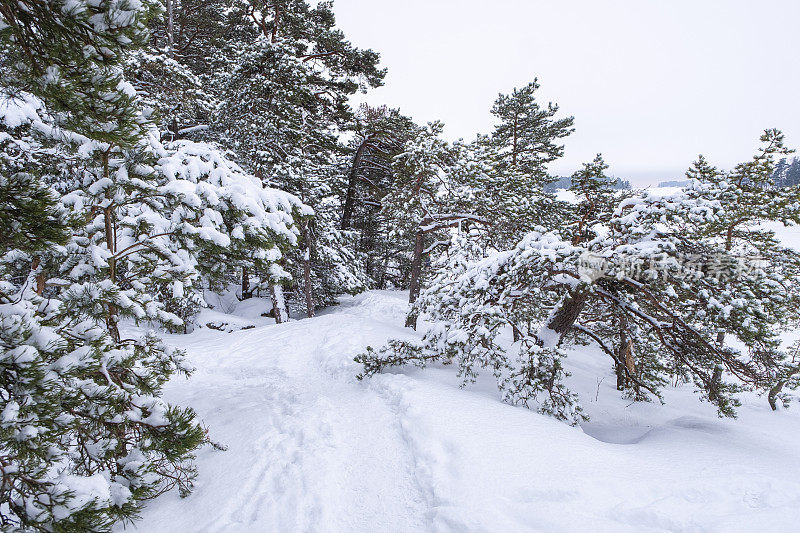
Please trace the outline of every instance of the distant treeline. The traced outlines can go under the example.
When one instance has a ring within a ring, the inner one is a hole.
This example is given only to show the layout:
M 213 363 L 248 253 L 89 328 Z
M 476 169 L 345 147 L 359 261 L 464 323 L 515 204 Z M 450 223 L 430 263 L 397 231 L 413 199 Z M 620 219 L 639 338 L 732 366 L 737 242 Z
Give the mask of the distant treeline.
M 545 192 L 554 192 L 560 189 L 570 189 L 573 180 L 569 177 L 559 177 L 557 180 L 549 183 L 544 186 Z M 611 178 L 612 188 L 620 190 L 627 189 L 631 189 L 631 185 L 629 181 L 616 178 Z
M 800 158 L 794 157 L 788 161 L 786 157 L 779 160 L 772 176 L 773 183 L 778 187 L 787 187 L 800 184 Z
M 670 181 L 666 181 L 658 183 L 658 187 L 686 187 L 690 182 L 687 180 L 672 180 Z
M 780 159 L 776 164 L 775 169 L 772 175 L 772 183 L 777 187 L 787 187 L 800 185 L 800 158 L 794 157 L 790 159 L 786 158 Z M 658 187 L 684 187 L 689 184 L 689 180 L 673 180 L 658 183 Z M 562 178 L 562 180 L 567 180 L 570 178 Z M 561 188 L 560 184 L 557 188 Z

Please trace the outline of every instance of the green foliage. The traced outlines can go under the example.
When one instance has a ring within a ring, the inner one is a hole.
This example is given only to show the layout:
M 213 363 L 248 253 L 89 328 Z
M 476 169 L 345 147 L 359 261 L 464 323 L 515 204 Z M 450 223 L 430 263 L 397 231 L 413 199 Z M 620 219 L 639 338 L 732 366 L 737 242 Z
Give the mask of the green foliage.
M 54 244 L 63 244 L 67 242 L 69 228 L 67 223 L 65 211 L 61 209 L 51 188 L 42 183 L 41 177 L 30 172 L 39 168 L 40 161 L 47 155 L 32 150 L 30 141 L 20 127 L 9 128 L 4 121 L 0 121 L 0 249 L 6 250 L 15 249 L 33 254 Z
M 142 117 L 134 104 L 135 94 L 131 86 L 124 82 L 120 66 L 120 58 L 125 50 L 145 43 L 147 36 L 145 22 L 157 4 L 149 4 L 145 10 L 138 1 L 116 0 L 101 3 L 57 0 L 29 0 L 21 2 L 4 1 L 0 10 L 0 46 L 4 59 L 0 65 L 6 78 L 4 85 L 6 90 L 27 91 L 46 101 L 50 109 L 58 114 L 58 121 L 64 128 L 100 142 L 134 146 L 142 136 Z
M 201 79 L 190 71 L 185 65 L 163 53 L 140 50 L 125 55 L 125 75 L 141 95 L 140 103 L 143 107 L 153 109 L 152 119 L 162 125 L 162 137 L 172 139 L 197 136 L 207 130 L 213 110 L 217 103 L 214 97 L 207 92 Z
M 0 495 L 9 506 L 0 513 L 0 521 L 5 529 L 23 528 L 40 530 L 85 531 L 108 530 L 114 521 L 133 517 L 142 502 L 178 485 L 182 493 L 190 489 L 195 470 L 191 463 L 193 450 L 207 441 L 204 430 L 196 423 L 194 412 L 165 404 L 158 396 L 165 381 L 176 371 L 187 372 L 180 353 L 151 337 L 119 346 L 103 329 L 77 318 L 71 306 L 77 293 L 66 294 L 63 302 L 27 294 L 8 295 L 5 284 L 0 295 L 0 398 L 3 486 Z
M 549 103 L 545 109 L 536 101 L 535 92 L 540 88 L 537 79 L 522 88 L 513 90 L 509 95 L 501 94 L 495 102 L 492 113 L 499 121 L 491 137 L 491 143 L 500 149 L 499 164 L 502 169 L 518 172 L 529 181 L 550 181 L 546 174 L 545 165 L 563 156 L 563 146 L 557 143 L 574 131 L 572 127 L 574 121 L 573 117 L 555 118 L 560 108 L 557 104 Z
M 599 153 L 592 162 L 584 164 L 584 168 L 572 175 L 569 190 L 575 193 L 578 200 L 575 216 L 578 220 L 572 239 L 575 243 L 587 240 L 595 236 L 591 231 L 591 226 L 600 223 L 607 223 L 612 213 L 619 196 L 616 191 L 617 181 L 607 177 L 604 173 L 608 166 Z

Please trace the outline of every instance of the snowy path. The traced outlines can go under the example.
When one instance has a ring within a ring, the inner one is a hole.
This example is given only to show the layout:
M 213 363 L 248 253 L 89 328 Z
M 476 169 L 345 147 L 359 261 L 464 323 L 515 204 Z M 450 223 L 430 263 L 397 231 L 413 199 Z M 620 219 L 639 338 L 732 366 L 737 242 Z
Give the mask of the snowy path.
M 452 368 L 381 375 L 361 384 L 353 377 L 359 369 L 351 359 L 367 345 L 380 346 L 388 337 L 411 334 L 400 326 L 404 309 L 402 295 L 374 291 L 357 297 L 317 318 L 228 333 L 205 329 L 188 336 L 170 336 L 169 340 L 187 349 L 198 372 L 190 379 L 171 382 L 165 394 L 170 401 L 195 407 L 214 439 L 228 446 L 226 452 L 204 449 L 198 455 L 199 476 L 194 493 L 183 501 L 173 492 L 149 503 L 136 529 L 143 532 L 452 531 L 713 531 L 792 530 L 800 520 L 800 418 L 797 411 L 769 414 L 762 398 L 745 404 L 740 421 L 720 421 L 685 390 L 671 392 L 666 406 L 639 404 L 630 407 L 612 391 L 610 378 L 597 386 L 595 375 L 605 371 L 605 361 L 593 353 L 574 360 L 575 383 L 593 420 L 581 431 L 532 412 L 500 403 L 491 383 L 479 383 L 473 388 L 460 390 Z
M 413 459 L 393 410 L 379 395 L 354 380 L 352 357 L 364 347 L 364 340 L 383 341 L 385 333 L 357 314 L 341 312 L 308 320 L 226 334 L 207 330 L 196 333 L 185 346 L 198 370 L 187 383 L 175 383 L 167 394 L 170 399 L 194 407 L 209 426 L 212 437 L 228 446 L 227 452 L 204 450 L 199 456 L 200 474 L 195 492 L 183 501 L 171 494 L 153 503 L 147 511 L 147 519 L 138 526 L 143 531 L 174 531 L 177 522 L 181 531 L 290 531 L 423 530 L 427 504 L 415 481 Z

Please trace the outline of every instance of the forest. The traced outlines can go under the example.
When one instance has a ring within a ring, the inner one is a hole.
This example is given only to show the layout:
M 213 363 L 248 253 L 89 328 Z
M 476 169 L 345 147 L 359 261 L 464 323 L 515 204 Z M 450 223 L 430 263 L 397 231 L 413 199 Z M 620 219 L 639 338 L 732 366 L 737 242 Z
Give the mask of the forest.
M 498 97 L 485 105 L 495 127 L 468 140 L 448 140 L 441 121 L 422 123 L 386 104 L 353 104 L 353 98 L 383 85 L 387 71 L 378 52 L 355 46 L 337 25 L 331 1 L 294 0 L 0 0 L 0 528 L 4 531 L 109 531 L 135 523 L 150 504 L 177 493 L 186 503 L 213 482 L 202 477 L 206 456 L 251 461 L 201 403 L 174 391 L 192 382 L 222 396 L 210 374 L 232 372 L 239 343 L 274 346 L 258 358 L 288 361 L 323 329 L 330 343 L 356 339 L 329 352 L 281 368 L 291 376 L 296 366 L 322 367 L 328 377 L 298 379 L 297 406 L 308 389 L 339 386 L 387 398 L 407 380 L 433 372 L 458 392 L 480 390 L 483 403 L 509 404 L 551 432 L 593 428 L 592 400 L 607 392 L 615 408 L 667 409 L 675 390 L 685 391 L 714 424 L 746 424 L 736 416 L 758 408 L 761 418 L 794 416 L 800 379 L 800 251 L 783 237 L 800 219 L 800 163 L 780 129 L 752 132 L 761 147 L 727 170 L 702 156 L 688 162 L 684 187 L 640 188 L 613 174 L 600 153 L 568 177 L 553 172 L 576 120 L 540 94 L 539 78 L 518 87 L 497 87 Z M 203 531 L 378 531 L 377 523 L 303 522 L 314 514 L 299 509 L 296 515 L 257 522 L 216 522 Z M 512 524 L 475 521 L 449 522 L 440 516 L 418 530 L 504 530 Z M 370 320 L 384 312 L 398 322 L 374 337 Z M 356 320 L 342 318 L 354 301 L 375 307 Z M 591 351 L 598 367 L 570 367 Z M 279 461 L 273 444 L 262 448 L 265 462 Z M 288 461 L 281 476 L 290 481 L 300 475 Z M 272 489 L 274 514 L 288 505 Z M 559 525 L 534 530 L 573 530 L 587 524 Z M 180 523 L 176 530 L 201 531 L 201 523 Z M 800 428 L 797 417 L 779 419 L 788 427 Z M 415 413 L 408 400 L 396 400 L 399 409 Z M 205 343 L 214 356 L 192 356 Z M 255 379 L 243 365 L 236 379 Z M 800 498 L 796 485 L 782 491 Z

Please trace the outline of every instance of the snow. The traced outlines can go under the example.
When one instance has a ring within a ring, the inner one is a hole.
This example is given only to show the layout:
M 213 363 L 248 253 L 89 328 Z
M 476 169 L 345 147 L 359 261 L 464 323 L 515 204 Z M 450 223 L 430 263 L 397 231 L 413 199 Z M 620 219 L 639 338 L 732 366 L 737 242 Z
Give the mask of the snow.
M 101 474 L 97 474 L 90 476 L 81 476 L 64 474 L 58 477 L 56 486 L 58 491 L 70 491 L 76 496 L 70 503 L 70 507 L 61 506 L 57 506 L 54 511 L 54 516 L 58 519 L 65 519 L 73 510 L 78 509 L 88 504 L 94 500 L 101 502 L 111 500 L 111 486 L 107 479 Z M 113 490 L 119 490 L 116 486 Z
M 4 96 L 0 97 L 0 123 L 11 129 L 17 128 L 23 124 L 33 122 L 39 119 L 38 113 L 43 107 L 41 101 L 27 94 L 23 94 L 19 98 L 15 98 Z
M 158 169 L 170 182 L 163 188 L 180 197 L 184 203 L 195 208 L 204 208 L 198 233 L 201 237 L 223 247 L 229 247 L 231 238 L 220 230 L 225 226 L 220 212 L 235 210 L 243 212 L 237 219 L 231 233 L 235 239 L 244 239 L 247 232 L 270 232 L 277 238 L 284 239 L 292 245 L 296 244 L 298 231 L 294 225 L 293 212 L 306 216 L 313 216 L 313 211 L 296 197 L 283 191 L 263 186 L 260 179 L 247 173 L 219 149 L 212 145 L 184 140 L 167 144 L 167 155 L 159 160 Z
M 197 371 L 191 379 L 170 381 L 164 398 L 196 409 L 214 440 L 229 447 L 226 452 L 206 448 L 198 454 L 199 476 L 194 493 L 184 500 L 171 492 L 148 504 L 134 530 L 145 532 L 334 531 L 714 531 L 793 530 L 800 519 L 800 456 L 796 448 L 800 432 L 800 407 L 771 413 L 765 398 L 745 396 L 739 420 L 720 420 L 709 404 L 698 402 L 690 387 L 666 390 L 666 405 L 630 402 L 619 397 L 608 357 L 590 347 L 569 355 L 570 387 L 579 392 L 590 421 L 577 429 L 529 410 L 502 404 L 491 376 L 482 376 L 474 386 L 462 390 L 452 368 L 404 369 L 359 382 L 353 357 L 368 346 L 379 347 L 389 338 L 410 338 L 417 334 L 402 327 L 406 305 L 404 292 L 371 291 L 355 297 L 343 297 L 341 304 L 312 318 L 275 325 L 255 313 L 266 301 L 230 310 L 250 317 L 228 315 L 230 320 L 250 320 L 252 328 L 225 333 L 204 327 L 189 335 L 168 335 L 167 341 L 186 350 Z
M 557 200 L 565 202 L 572 204 L 577 204 L 579 200 L 576 194 L 572 191 L 565 189 L 557 189 L 555 194 Z
M 786 227 L 779 223 L 763 223 L 760 228 L 768 230 L 774 231 L 781 242 L 785 246 L 796 250 L 800 250 L 800 226 L 792 226 Z

